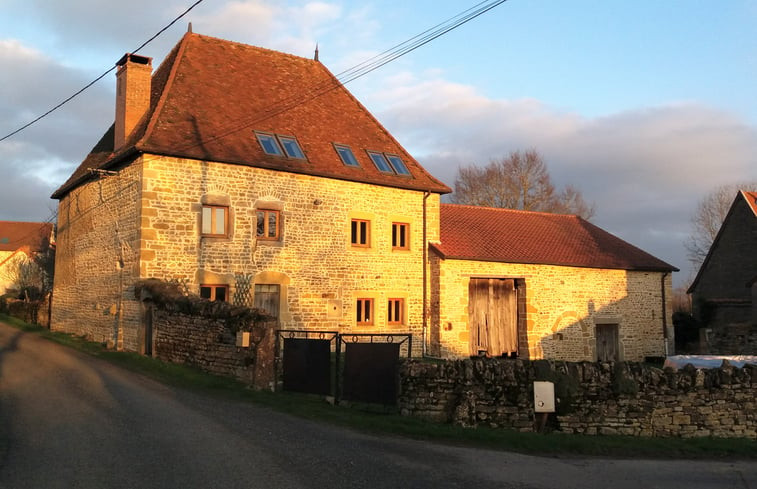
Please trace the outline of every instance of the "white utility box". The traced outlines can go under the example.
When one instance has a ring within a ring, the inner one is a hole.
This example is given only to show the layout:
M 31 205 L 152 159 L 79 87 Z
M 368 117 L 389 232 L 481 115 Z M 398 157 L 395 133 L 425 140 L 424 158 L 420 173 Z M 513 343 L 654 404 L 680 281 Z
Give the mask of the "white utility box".
M 536 413 L 550 413 L 555 412 L 555 406 L 554 385 L 552 382 L 544 381 L 534 381 L 534 404 Z

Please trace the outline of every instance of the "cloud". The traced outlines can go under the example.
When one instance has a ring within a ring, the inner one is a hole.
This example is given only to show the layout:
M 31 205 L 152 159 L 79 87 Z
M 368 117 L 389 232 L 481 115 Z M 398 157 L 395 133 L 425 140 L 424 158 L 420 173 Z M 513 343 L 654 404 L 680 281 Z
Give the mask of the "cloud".
M 595 223 L 684 270 L 681 280 L 689 273 L 682 242 L 689 233 L 690 218 L 699 199 L 716 186 L 750 178 L 757 167 L 757 129 L 732 114 L 694 102 L 684 102 L 621 112 L 597 118 L 588 118 L 553 108 L 533 99 L 495 100 L 484 97 L 472 87 L 439 79 L 425 79 L 404 73 L 384 80 L 383 89 L 367 98 L 366 104 L 386 107 L 377 112 L 378 117 L 411 153 L 434 175 L 452 186 L 459 165 L 488 163 L 490 159 L 505 156 L 512 151 L 534 148 L 544 156 L 557 186 L 571 184 L 581 189 L 587 199 L 597 204 Z

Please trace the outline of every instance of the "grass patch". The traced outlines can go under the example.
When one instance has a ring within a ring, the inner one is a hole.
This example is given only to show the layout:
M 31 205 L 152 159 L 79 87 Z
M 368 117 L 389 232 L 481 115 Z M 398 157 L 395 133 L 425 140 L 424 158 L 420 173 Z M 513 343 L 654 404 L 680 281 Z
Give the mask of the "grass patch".
M 325 401 L 323 397 L 290 393 L 277 393 L 253 391 L 234 379 L 212 375 L 188 366 L 168 363 L 134 353 L 113 351 L 100 344 L 87 341 L 83 338 L 48 330 L 42 327 L 30 325 L 15 318 L 0 314 L 0 321 L 26 332 L 37 334 L 54 342 L 97 357 L 123 368 L 136 372 L 166 384 L 220 398 L 249 402 L 303 418 L 358 430 L 374 434 L 398 436 L 457 445 L 503 450 L 542 456 L 600 456 L 605 457 L 714 459 L 719 458 L 757 459 L 757 442 L 745 439 L 697 438 L 693 439 L 632 437 L 628 436 L 587 436 L 579 435 L 522 433 L 509 430 L 485 428 L 470 429 L 452 425 L 435 423 L 415 418 L 399 416 L 395 409 L 371 405 L 334 406 Z

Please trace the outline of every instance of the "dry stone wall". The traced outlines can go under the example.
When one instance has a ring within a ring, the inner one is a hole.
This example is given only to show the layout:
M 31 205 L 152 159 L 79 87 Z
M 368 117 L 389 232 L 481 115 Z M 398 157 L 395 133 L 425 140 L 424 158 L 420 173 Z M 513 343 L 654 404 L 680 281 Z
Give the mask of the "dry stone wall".
M 757 438 L 757 366 L 738 368 L 726 365 L 719 369 L 697 370 L 690 365 L 678 371 L 658 369 L 641 363 L 609 363 L 511 360 L 482 358 L 430 363 L 414 360 L 403 361 L 400 369 L 401 389 L 399 404 L 402 414 L 471 426 L 486 426 L 524 431 L 534 431 L 533 381 L 546 380 L 554 382 L 558 413 L 550 415 L 550 426 L 557 431 L 595 435 L 609 435 L 614 434 L 644 436 L 699 437 L 705 436 Z
M 250 347 L 236 347 L 236 339 L 223 320 L 161 309 L 152 309 L 154 334 L 155 357 L 168 362 L 191 365 L 214 374 L 236 378 L 250 385 L 263 389 L 272 389 L 274 378 L 273 364 L 274 344 L 274 324 L 266 323 L 254 326 L 251 333 L 252 341 Z

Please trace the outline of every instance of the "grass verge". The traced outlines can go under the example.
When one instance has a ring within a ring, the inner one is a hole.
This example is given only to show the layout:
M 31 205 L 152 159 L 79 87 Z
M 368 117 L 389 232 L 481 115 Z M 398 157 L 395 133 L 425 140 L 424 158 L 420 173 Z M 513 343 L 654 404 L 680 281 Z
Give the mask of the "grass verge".
M 440 424 L 398 415 L 395 410 L 370 405 L 332 406 L 321 397 L 288 393 L 255 392 L 236 380 L 209 374 L 188 366 L 168 363 L 133 353 L 111 351 L 100 344 L 87 341 L 82 338 L 27 324 L 15 318 L 0 314 L 0 321 L 23 331 L 36 334 L 54 342 L 102 359 L 126 369 L 142 374 L 166 384 L 194 391 L 206 395 L 252 403 L 304 418 L 375 434 L 398 436 L 451 444 L 516 452 L 534 455 L 567 457 L 578 456 L 595 456 L 625 458 L 704 459 L 757 459 L 757 442 L 745 439 L 699 438 L 692 439 L 632 437 L 626 436 L 587 436 L 579 435 L 522 433 L 509 430 L 485 428 L 469 429 L 447 424 Z

